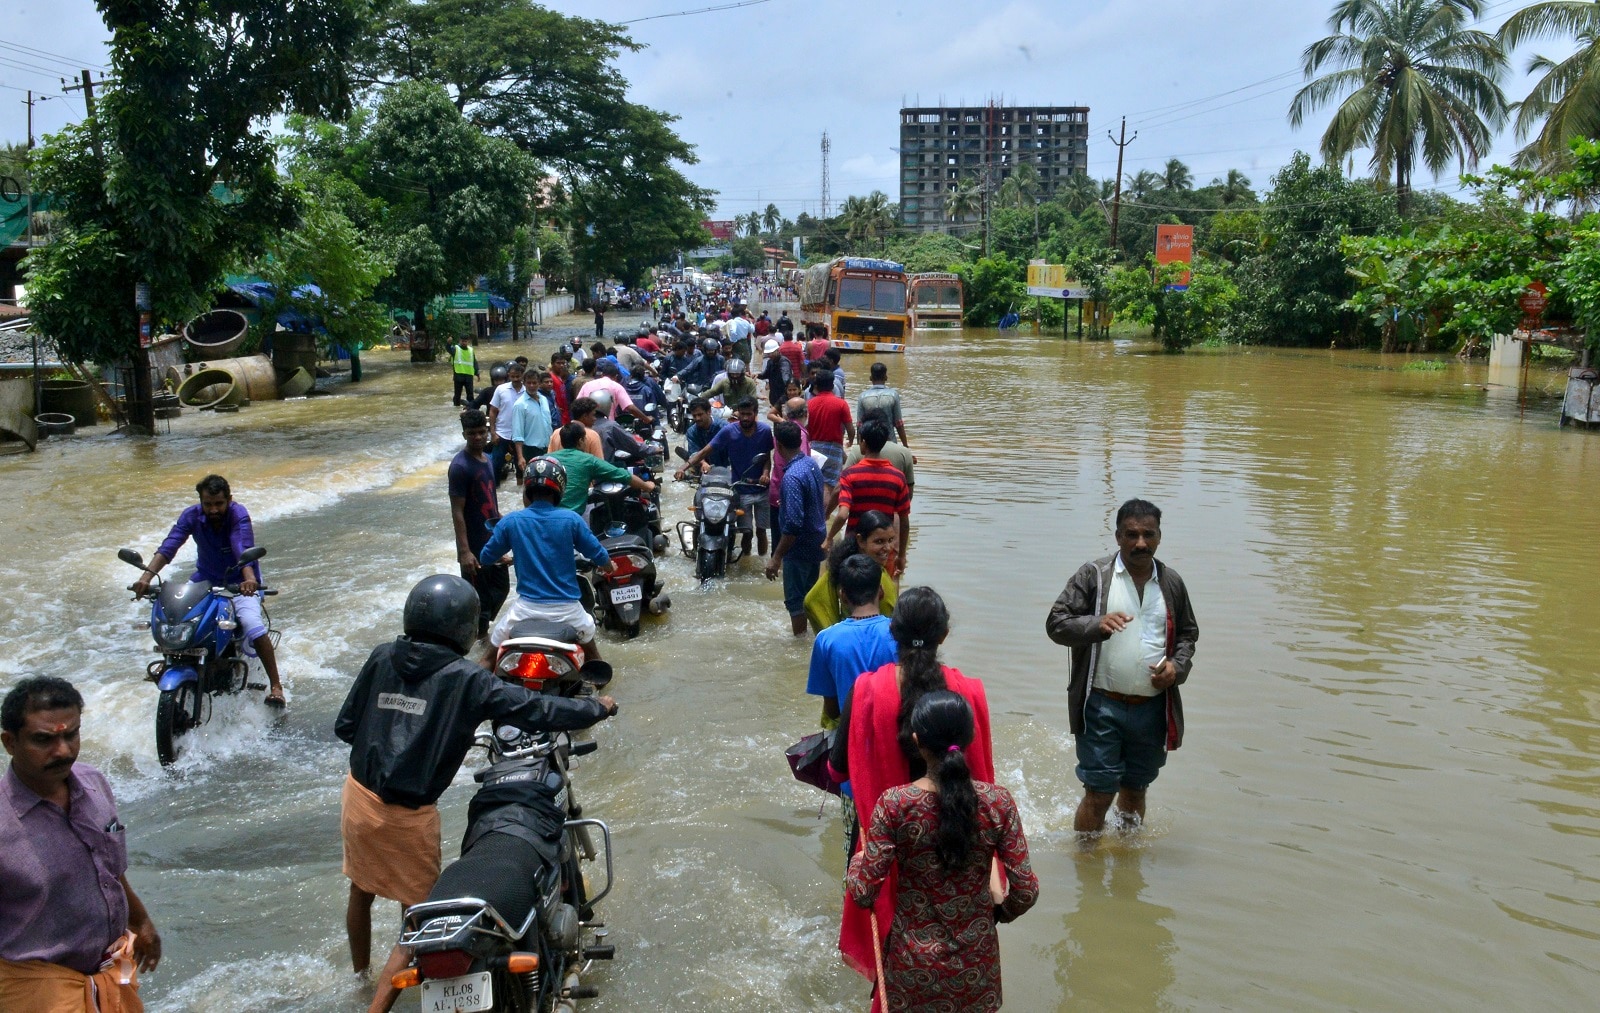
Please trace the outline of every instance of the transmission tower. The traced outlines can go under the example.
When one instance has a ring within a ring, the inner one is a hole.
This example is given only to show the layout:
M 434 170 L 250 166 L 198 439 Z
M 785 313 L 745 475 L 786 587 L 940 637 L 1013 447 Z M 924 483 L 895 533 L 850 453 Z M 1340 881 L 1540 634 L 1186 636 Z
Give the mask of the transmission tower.
M 829 217 L 830 207 L 830 183 L 829 160 L 831 144 L 828 134 L 824 130 L 821 140 L 821 176 L 820 217 L 825 220 Z

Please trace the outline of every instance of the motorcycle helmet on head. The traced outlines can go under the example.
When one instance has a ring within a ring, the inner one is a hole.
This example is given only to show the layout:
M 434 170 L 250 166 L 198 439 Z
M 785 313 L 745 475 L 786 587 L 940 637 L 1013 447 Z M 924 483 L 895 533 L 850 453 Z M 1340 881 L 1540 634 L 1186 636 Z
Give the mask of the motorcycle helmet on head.
M 465 656 L 479 633 L 480 603 L 477 592 L 470 583 L 458 576 L 439 574 L 428 577 L 416 584 L 409 594 L 403 610 L 403 628 L 406 636 L 444 643 Z
M 568 479 L 566 470 L 562 463 L 551 456 L 541 456 L 528 463 L 525 487 L 544 489 L 553 492 L 557 500 L 564 496 Z
M 596 406 L 596 417 L 603 416 L 610 417 L 613 409 L 614 401 L 613 395 L 608 390 L 595 390 L 588 395 L 594 402 Z
M 720 354 L 721 348 L 721 343 L 716 338 L 708 337 L 702 341 L 701 346 L 702 352 L 707 356 L 715 356 Z
M 730 377 L 739 376 L 743 376 L 747 369 L 746 364 L 742 359 L 734 358 L 727 361 L 726 366 L 726 371 Z
M 509 381 L 509 369 L 504 365 L 496 365 L 491 370 L 490 378 L 491 384 L 496 386 Z

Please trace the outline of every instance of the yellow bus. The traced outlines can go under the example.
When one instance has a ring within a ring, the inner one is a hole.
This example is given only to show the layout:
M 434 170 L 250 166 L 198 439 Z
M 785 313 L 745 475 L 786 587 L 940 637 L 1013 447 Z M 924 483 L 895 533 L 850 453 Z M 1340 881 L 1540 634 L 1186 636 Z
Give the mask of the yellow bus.
M 825 328 L 832 346 L 848 352 L 885 353 L 903 352 L 911 330 L 907 304 L 906 276 L 902 265 L 884 260 L 848 257 L 810 267 L 806 270 L 801 290 L 801 320 L 803 325 L 818 325 Z
M 947 328 L 961 328 L 963 319 L 963 288 L 959 275 L 947 272 L 915 273 L 909 276 L 909 305 L 912 329 Z

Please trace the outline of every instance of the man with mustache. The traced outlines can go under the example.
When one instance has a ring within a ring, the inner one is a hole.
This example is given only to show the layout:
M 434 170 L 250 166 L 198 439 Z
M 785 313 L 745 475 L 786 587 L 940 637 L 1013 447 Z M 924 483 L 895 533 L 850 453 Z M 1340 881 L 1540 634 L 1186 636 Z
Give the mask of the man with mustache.
M 70 683 L 55 677 L 27 677 L 15 685 L 0 704 L 0 738 L 12 762 L 0 782 L 0 958 L 0 1009 L 52 1013 L 139 1013 L 144 1009 L 138 994 L 137 971 L 152 971 L 161 960 L 161 940 L 147 911 L 126 880 L 127 845 L 110 785 L 98 770 L 77 762 L 83 699 Z
M 1081 566 L 1051 608 L 1045 627 L 1050 640 L 1073 648 L 1069 689 L 1070 721 L 1078 759 L 1076 774 L 1086 789 L 1074 821 L 1081 840 L 1092 841 L 1102 830 L 1113 800 L 1117 802 L 1119 828 L 1134 829 L 1143 821 L 1147 790 L 1166 761 L 1166 753 L 1182 744 L 1183 718 L 1178 686 L 1188 679 L 1199 630 L 1184 582 L 1175 571 L 1154 559 L 1161 537 L 1161 510 L 1143 499 L 1130 499 L 1119 508 L 1116 518 L 1117 553 Z

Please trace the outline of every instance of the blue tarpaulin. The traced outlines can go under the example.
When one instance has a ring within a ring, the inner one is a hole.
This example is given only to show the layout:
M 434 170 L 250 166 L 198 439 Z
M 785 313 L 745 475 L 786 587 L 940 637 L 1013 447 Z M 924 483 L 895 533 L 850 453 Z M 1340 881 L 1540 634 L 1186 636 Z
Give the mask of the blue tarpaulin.
M 266 281 L 256 278 L 234 276 L 228 279 L 227 288 L 257 308 L 274 303 L 278 297 L 275 287 Z M 289 307 L 284 307 L 277 313 L 276 322 L 292 331 L 322 331 L 321 323 L 314 318 L 308 317 Z M 291 296 L 295 298 L 318 297 L 322 295 L 320 288 L 313 284 L 306 284 L 291 290 Z

